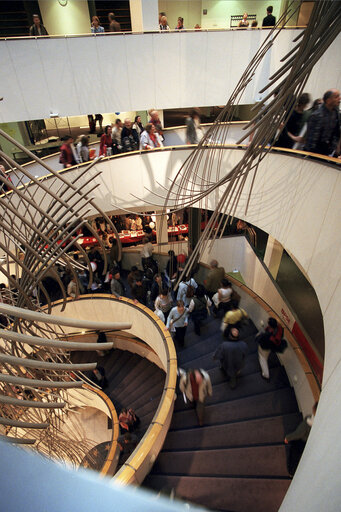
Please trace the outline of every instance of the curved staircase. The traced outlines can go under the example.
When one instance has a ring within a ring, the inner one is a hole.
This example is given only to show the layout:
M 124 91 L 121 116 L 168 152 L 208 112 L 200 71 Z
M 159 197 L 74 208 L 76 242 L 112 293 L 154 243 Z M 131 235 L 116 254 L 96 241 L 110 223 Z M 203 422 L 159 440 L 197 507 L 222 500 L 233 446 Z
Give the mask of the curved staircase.
M 140 439 L 147 429 L 158 407 L 164 387 L 165 379 L 165 372 L 148 360 L 130 352 L 117 349 L 114 349 L 102 357 L 96 352 L 74 352 L 72 355 L 73 362 L 80 362 L 84 359 L 90 362 L 94 361 L 98 361 L 98 366 L 104 368 L 106 378 L 109 384 L 102 390 L 108 395 L 112 401 L 118 414 L 123 407 L 133 408 L 136 414 L 140 419 L 140 424 L 137 432 L 135 432 Z
M 270 382 L 263 380 L 259 370 L 256 344 L 254 338 L 256 330 L 252 322 L 242 328 L 241 337 L 248 344 L 249 352 L 236 388 L 231 390 L 224 374 L 213 359 L 214 351 L 222 340 L 219 325 L 220 321 L 211 317 L 206 320 L 200 337 L 194 334 L 192 323 L 187 329 L 185 348 L 177 347 L 179 368 L 202 368 L 208 371 L 212 382 L 213 394 L 206 402 L 204 426 L 199 427 L 193 406 L 183 402 L 182 394 L 178 392 L 172 422 L 163 449 L 144 483 L 148 488 L 156 490 L 174 489 L 176 497 L 215 510 L 239 512 L 274 512 L 278 510 L 291 481 L 287 473 L 284 439 L 286 433 L 294 429 L 301 419 L 293 390 L 290 386 L 285 371 L 274 354 L 269 357 Z
M 203 324 L 200 337 L 193 333 L 193 323 L 189 323 L 184 347 L 177 347 L 178 366 L 184 368 L 202 368 L 208 371 L 212 382 L 213 394 L 206 402 L 204 426 L 199 427 L 194 409 L 190 403 L 184 404 L 182 394 L 178 391 L 171 425 L 162 450 L 144 484 L 147 488 L 159 491 L 169 492 L 173 489 L 176 497 L 215 510 L 239 512 L 274 512 L 278 510 L 291 481 L 287 473 L 284 439 L 286 433 L 293 430 L 301 419 L 294 392 L 289 383 L 284 369 L 274 354 L 269 357 L 270 382 L 263 380 L 259 369 L 256 344 L 254 340 L 256 329 L 252 322 L 242 328 L 241 337 L 248 344 L 249 352 L 235 390 L 231 390 L 224 374 L 213 359 L 213 354 L 223 338 L 219 329 L 220 321 L 210 316 Z M 130 352 L 115 349 L 102 358 L 96 353 L 74 353 L 73 357 L 77 362 L 86 357 L 87 361 L 96 360 L 104 368 L 108 384 L 104 390 L 111 398 L 117 411 L 124 407 L 132 407 L 141 420 L 137 434 L 140 439 L 148 427 L 157 408 L 162 394 L 165 378 L 164 372 L 154 364 Z

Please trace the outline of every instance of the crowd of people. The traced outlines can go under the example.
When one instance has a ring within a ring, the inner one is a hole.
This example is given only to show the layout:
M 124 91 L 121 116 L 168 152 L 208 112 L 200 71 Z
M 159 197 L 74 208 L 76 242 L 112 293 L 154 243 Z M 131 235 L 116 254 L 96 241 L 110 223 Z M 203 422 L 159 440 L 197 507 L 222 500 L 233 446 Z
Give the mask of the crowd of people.
M 340 91 L 336 89 L 330 89 L 324 93 L 323 98 L 317 98 L 311 104 L 311 96 L 305 92 L 298 97 L 292 113 L 286 123 L 281 125 L 278 134 L 272 144 L 276 147 L 287 148 L 340 158 L 341 152 L 340 125 Z M 149 110 L 149 122 L 143 127 L 141 116 L 137 115 L 133 122 L 127 118 L 123 123 L 118 117 L 113 124 L 105 126 L 100 138 L 99 156 L 108 156 L 140 150 L 148 150 L 163 147 L 164 136 L 162 124 L 157 110 Z M 65 135 L 62 140 L 60 151 L 60 161 L 64 168 L 93 160 L 96 156 L 96 150 L 89 147 L 89 135 L 80 135 L 75 144 L 71 135 Z M 204 132 L 200 123 L 200 109 L 194 107 L 185 121 L 186 127 L 186 144 L 198 144 L 204 136 Z M 92 134 L 97 118 L 100 123 L 100 130 L 103 117 L 99 113 L 89 121 Z M 254 138 L 252 133 L 250 139 Z
M 140 253 L 142 270 L 133 265 L 125 280 L 121 276 L 121 269 L 117 261 L 108 274 L 108 290 L 117 298 L 127 296 L 153 310 L 165 324 L 165 329 L 171 333 L 177 350 L 185 346 L 189 322 L 193 322 L 195 336 L 199 336 L 206 319 L 212 314 L 217 320 L 217 336 L 221 336 L 221 342 L 215 352 L 213 357 L 218 363 L 232 391 L 236 388 L 248 355 L 248 343 L 244 340 L 250 322 L 247 312 L 240 305 L 241 298 L 226 276 L 224 268 L 215 260 L 211 260 L 209 270 L 203 284 L 196 281 L 196 269 L 189 275 L 182 277 L 176 291 L 174 287 L 185 266 L 187 257 L 184 253 L 177 256 L 171 249 L 168 254 L 169 258 L 162 272 L 153 256 L 153 248 L 147 236 Z M 187 370 L 179 369 L 179 388 L 185 402 L 193 403 L 200 426 L 205 423 L 205 403 L 207 398 L 212 395 L 212 386 L 209 374 L 204 368 L 192 368 Z M 262 328 L 254 338 L 258 346 L 258 357 L 261 376 L 266 380 L 270 379 L 268 360 L 270 353 L 282 353 L 287 346 L 282 325 L 275 318 L 270 317 L 265 328 Z M 121 430 L 119 441 L 121 455 L 120 464 L 126 460 L 135 448 L 139 437 L 132 433 L 138 428 L 139 421 L 132 409 L 122 409 L 119 419 Z M 286 442 L 296 437 L 294 433 L 287 436 Z M 103 383 L 104 375 L 99 375 L 98 384 Z M 95 262 L 94 254 L 88 258 Z M 294 463 L 290 462 L 291 472 Z M 94 274 L 98 269 L 94 266 Z
M 163 147 L 164 136 L 163 135 L 163 127 L 157 110 L 150 109 L 149 114 L 149 122 L 143 127 L 141 116 L 137 115 L 133 123 L 129 118 L 124 120 L 124 123 L 118 118 L 110 125 L 105 126 L 100 138 L 99 156 L 109 156 L 139 150 L 139 149 L 146 150 Z M 69 133 L 62 138 L 62 144 L 60 148 L 60 157 L 59 161 L 66 168 L 85 162 L 92 160 L 96 157 L 96 150 L 93 148 L 89 148 L 89 136 L 84 134 L 79 136 L 76 142 Z M 101 131 L 103 116 L 96 114 L 95 119 L 92 114 L 88 116 L 90 129 L 90 133 L 94 133 L 97 119 L 99 120 Z

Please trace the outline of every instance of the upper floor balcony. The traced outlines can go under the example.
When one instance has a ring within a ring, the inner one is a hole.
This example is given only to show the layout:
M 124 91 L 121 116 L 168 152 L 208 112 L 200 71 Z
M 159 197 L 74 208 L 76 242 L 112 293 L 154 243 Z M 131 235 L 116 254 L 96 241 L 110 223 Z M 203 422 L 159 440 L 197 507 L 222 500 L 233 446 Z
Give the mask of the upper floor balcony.
M 164 33 L 110 33 L 102 35 L 56 36 L 37 38 L 5 39 L 0 40 L 1 56 L 0 68 L 2 77 L 0 95 L 3 99 L 0 111 L 0 123 L 47 118 L 51 116 L 71 116 L 95 112 L 100 113 L 144 110 L 150 108 L 161 109 L 225 104 L 244 70 L 259 47 L 267 37 L 273 37 L 273 43 L 256 72 L 239 103 L 252 104 L 259 98 L 259 92 L 269 78 L 280 66 L 280 61 L 294 46 L 293 39 L 299 35 L 301 29 L 287 28 L 271 36 L 269 30 L 208 30 Z M 340 74 L 340 61 L 338 56 L 339 35 L 314 68 L 305 88 L 314 98 L 321 97 L 324 91 L 337 86 Z

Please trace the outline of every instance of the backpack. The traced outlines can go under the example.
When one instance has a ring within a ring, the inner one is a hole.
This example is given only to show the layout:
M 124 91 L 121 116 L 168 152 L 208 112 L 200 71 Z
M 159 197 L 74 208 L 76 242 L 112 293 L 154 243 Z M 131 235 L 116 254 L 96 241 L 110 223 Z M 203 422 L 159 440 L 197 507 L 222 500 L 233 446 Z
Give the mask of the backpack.
M 193 299 L 195 306 L 195 310 L 198 311 L 206 311 L 207 306 L 207 302 L 205 298 L 204 297 L 202 301 L 202 299 L 195 297 Z
M 187 285 L 186 297 L 189 298 L 195 297 L 194 296 L 195 290 L 193 286 L 189 284 L 190 285 Z

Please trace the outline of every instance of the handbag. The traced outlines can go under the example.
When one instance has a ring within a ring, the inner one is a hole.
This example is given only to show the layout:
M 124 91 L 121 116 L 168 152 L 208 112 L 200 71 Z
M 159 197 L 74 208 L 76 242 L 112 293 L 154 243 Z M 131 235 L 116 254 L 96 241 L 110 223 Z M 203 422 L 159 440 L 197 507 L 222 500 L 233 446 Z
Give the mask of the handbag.
M 187 286 L 186 296 L 187 298 L 191 298 L 194 297 L 194 293 L 195 291 L 193 286 L 189 284 Z
M 279 345 L 274 345 L 272 348 L 273 351 L 277 353 L 283 353 L 285 349 L 286 349 L 288 345 L 287 341 L 283 338 L 282 338 Z

